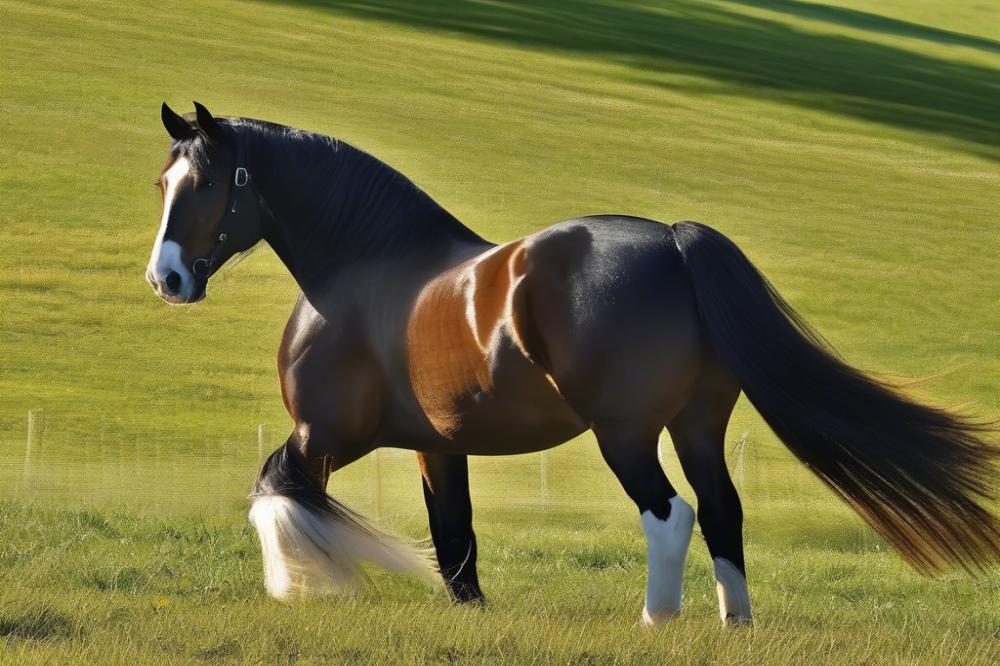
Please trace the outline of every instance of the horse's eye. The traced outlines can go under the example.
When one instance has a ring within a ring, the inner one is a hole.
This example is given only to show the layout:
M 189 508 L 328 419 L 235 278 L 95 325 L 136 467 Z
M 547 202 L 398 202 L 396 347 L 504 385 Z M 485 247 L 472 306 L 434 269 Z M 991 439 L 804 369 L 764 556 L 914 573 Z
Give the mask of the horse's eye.
M 206 188 L 211 189 L 215 186 L 215 182 L 210 180 L 209 180 L 207 181 L 206 182 Z

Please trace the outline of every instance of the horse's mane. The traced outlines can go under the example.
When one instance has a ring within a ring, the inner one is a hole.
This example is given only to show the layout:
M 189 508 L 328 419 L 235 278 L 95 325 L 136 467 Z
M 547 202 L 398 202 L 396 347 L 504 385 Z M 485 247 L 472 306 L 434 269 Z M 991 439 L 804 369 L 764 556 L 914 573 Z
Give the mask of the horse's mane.
M 230 136 L 246 143 L 247 167 L 268 208 L 282 224 L 281 233 L 295 235 L 286 239 L 288 247 L 296 249 L 296 256 L 289 258 L 299 273 L 316 274 L 333 261 L 344 262 L 343 250 L 354 257 L 391 253 L 395 250 L 409 250 L 451 233 L 472 241 L 483 240 L 462 224 L 404 175 L 370 154 L 336 138 L 269 122 L 246 118 L 216 118 Z M 171 160 L 184 155 L 197 171 L 210 167 L 212 142 L 199 132 L 194 138 L 175 142 L 171 148 Z

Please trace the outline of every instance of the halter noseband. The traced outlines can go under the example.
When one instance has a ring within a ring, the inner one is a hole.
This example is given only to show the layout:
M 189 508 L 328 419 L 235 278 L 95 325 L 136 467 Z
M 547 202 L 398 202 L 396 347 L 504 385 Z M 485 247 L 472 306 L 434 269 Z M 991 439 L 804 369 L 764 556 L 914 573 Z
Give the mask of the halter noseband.
M 246 167 L 244 139 L 237 133 L 235 164 L 231 196 L 224 216 L 219 226 L 217 239 L 210 253 L 205 257 L 196 259 L 192 262 L 191 269 L 192 274 L 195 278 L 207 280 L 214 272 L 217 259 L 225 247 L 231 232 L 236 228 L 238 203 L 241 196 L 245 199 L 250 196 L 250 203 L 259 207 L 259 196 L 250 182 L 250 174 Z

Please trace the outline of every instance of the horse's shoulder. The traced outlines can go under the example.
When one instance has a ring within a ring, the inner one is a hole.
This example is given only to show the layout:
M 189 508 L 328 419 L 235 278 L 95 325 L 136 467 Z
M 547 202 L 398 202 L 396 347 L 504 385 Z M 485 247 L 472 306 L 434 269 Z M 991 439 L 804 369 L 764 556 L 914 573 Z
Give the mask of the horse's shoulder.
M 279 368 L 282 372 L 309 348 L 313 340 L 321 334 L 325 327 L 325 320 L 304 296 L 300 294 L 286 323 L 279 348 L 278 355 Z
M 518 240 L 492 249 L 444 272 L 429 282 L 422 290 L 413 308 L 407 325 L 407 342 L 409 374 L 416 396 L 437 430 L 445 434 L 456 426 L 455 405 L 463 396 L 493 390 L 494 352 L 504 337 L 510 337 L 511 295 L 524 270 L 524 240 Z

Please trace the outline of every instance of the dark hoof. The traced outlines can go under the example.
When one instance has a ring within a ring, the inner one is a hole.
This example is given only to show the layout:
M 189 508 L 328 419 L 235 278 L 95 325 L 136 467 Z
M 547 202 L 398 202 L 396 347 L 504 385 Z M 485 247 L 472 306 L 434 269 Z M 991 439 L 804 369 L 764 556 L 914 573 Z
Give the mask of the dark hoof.
M 751 617 L 743 616 L 739 616 L 732 613 L 728 613 L 723 621 L 724 628 L 747 628 L 752 627 L 753 621 Z
M 464 585 L 455 585 L 450 587 L 450 592 L 452 600 L 455 604 L 469 605 L 479 607 L 485 607 L 487 603 L 486 599 L 481 590 L 472 588 Z
M 489 606 L 485 596 L 480 595 L 480 596 L 461 599 L 454 599 L 454 603 L 477 608 L 485 608 Z

